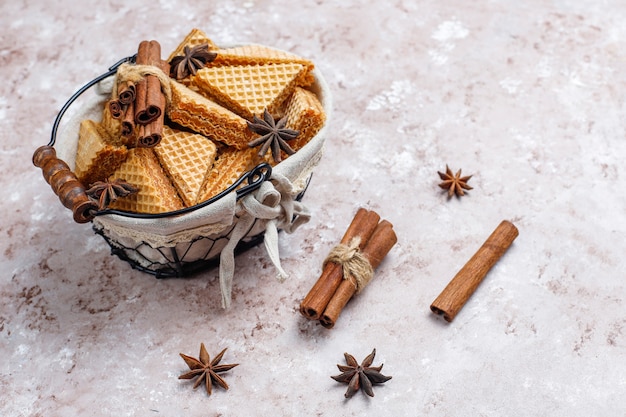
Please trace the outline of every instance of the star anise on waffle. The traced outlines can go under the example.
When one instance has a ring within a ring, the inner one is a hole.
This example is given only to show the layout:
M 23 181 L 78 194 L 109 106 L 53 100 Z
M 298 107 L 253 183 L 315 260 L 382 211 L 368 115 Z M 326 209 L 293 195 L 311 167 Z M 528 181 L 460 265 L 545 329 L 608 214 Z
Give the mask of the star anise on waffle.
M 225 380 L 218 374 L 229 370 L 239 365 L 237 364 L 228 364 L 218 365 L 227 349 L 223 349 L 220 353 L 211 360 L 204 344 L 201 343 L 199 358 L 197 359 L 181 353 L 180 355 L 191 370 L 177 377 L 180 379 L 192 379 L 197 377 L 193 387 L 195 389 L 204 382 L 206 387 L 207 394 L 211 396 L 213 383 L 214 383 L 227 390 L 229 388 Z
M 336 376 L 330 376 L 336 381 L 349 384 L 345 395 L 346 399 L 352 397 L 361 387 L 369 397 L 374 397 L 373 384 L 380 384 L 385 382 L 392 378 L 391 376 L 386 376 L 380 373 L 382 369 L 383 365 L 376 367 L 370 367 L 373 361 L 376 353 L 376 348 L 359 365 L 354 357 L 348 353 L 344 353 L 347 366 L 337 364 L 338 369 L 343 373 Z
M 103 210 L 104 209 L 120 197 L 124 197 L 138 192 L 139 188 L 123 180 L 119 179 L 111 180 L 107 179 L 104 181 L 98 181 L 92 184 L 86 192 L 87 196 L 94 201 L 98 202 L 99 210 Z
M 461 177 L 461 169 L 459 169 L 455 175 L 446 164 L 446 172 L 444 173 L 438 171 L 438 175 L 444 181 L 439 184 L 439 187 L 443 188 L 448 190 L 448 197 L 452 197 L 453 194 L 455 194 L 459 197 L 465 195 L 465 192 L 462 190 L 469 190 L 473 189 L 471 186 L 467 185 L 468 180 L 472 177 L 472 175 Z
M 247 121 L 249 130 L 262 136 L 253 140 L 248 143 L 248 147 L 254 147 L 262 145 L 258 153 L 259 157 L 264 157 L 270 147 L 272 156 L 275 162 L 279 162 L 282 160 L 281 155 L 281 150 L 290 155 L 296 152 L 285 142 L 295 138 L 299 135 L 299 131 L 285 128 L 287 121 L 287 117 L 281 118 L 277 123 L 266 108 L 264 111 L 263 120 L 255 115 L 252 122 Z
M 216 58 L 217 54 L 216 52 L 209 51 L 207 42 L 192 48 L 185 46 L 183 50 L 184 55 L 173 57 L 170 61 L 170 76 L 178 80 L 188 77 L 190 75 L 195 75 L 199 69 L 203 68 L 206 64 L 211 62 Z

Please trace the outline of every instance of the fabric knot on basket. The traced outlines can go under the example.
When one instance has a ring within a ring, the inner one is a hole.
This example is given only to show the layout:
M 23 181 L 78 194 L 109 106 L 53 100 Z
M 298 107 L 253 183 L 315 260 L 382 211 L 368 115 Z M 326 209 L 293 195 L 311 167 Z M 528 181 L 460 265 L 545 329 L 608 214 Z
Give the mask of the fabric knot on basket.
M 156 76 L 159 81 L 168 105 L 171 101 L 172 94 L 170 84 L 170 80 L 167 74 L 166 74 L 160 69 L 151 65 L 144 65 L 123 63 L 117 68 L 116 81 L 112 87 L 112 95 L 117 97 L 117 87 L 125 81 L 138 82 L 144 79 L 148 75 Z
M 264 242 L 268 256 L 276 268 L 280 279 L 284 279 L 288 276 L 281 266 L 278 245 L 278 230 L 282 229 L 289 233 L 294 232 L 300 225 L 309 221 L 310 213 L 304 204 L 294 199 L 293 184 L 284 176 L 278 174 L 272 176 L 272 181 L 264 182 L 257 191 L 241 199 L 240 201 L 243 212 L 231 234 L 229 243 L 221 251 L 219 274 L 223 308 L 230 306 L 234 269 L 234 248 L 258 219 L 265 221 Z

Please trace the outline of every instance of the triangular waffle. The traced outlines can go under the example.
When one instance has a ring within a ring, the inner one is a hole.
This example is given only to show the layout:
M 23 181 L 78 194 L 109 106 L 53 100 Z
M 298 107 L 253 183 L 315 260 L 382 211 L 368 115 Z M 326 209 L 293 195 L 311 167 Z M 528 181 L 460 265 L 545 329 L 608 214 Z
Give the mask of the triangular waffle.
M 211 67 L 206 67 L 197 72 L 194 82 L 203 94 L 247 120 L 252 120 L 254 115 L 261 117 L 265 109 L 275 116 L 284 100 L 292 93 L 296 86 L 301 85 L 307 69 L 304 65 L 296 63 L 279 63 L 278 64 Z
M 168 109 L 168 116 L 173 122 L 186 127 L 209 138 L 240 149 L 248 148 L 247 143 L 255 136 L 248 128 L 246 120 L 227 109 L 171 79 L 172 102 Z
M 182 202 L 170 181 L 161 167 L 153 150 L 149 148 L 134 148 L 129 151 L 127 160 L 110 176 L 110 180 L 121 179 L 139 188 L 139 192 L 126 197 L 122 197 L 110 204 L 108 208 L 133 212 L 153 214 L 172 211 L 183 208 Z
M 256 166 L 260 161 L 257 155 L 257 149 L 253 148 L 248 148 L 244 150 L 238 150 L 230 147 L 224 149 L 217 158 L 212 169 L 208 172 L 201 190 L 198 196 L 197 203 L 205 201 L 221 192 L 236 182 L 242 175 Z
M 208 37 L 204 32 L 194 27 L 190 32 L 170 55 L 167 60 L 168 62 L 176 56 L 180 56 L 184 55 L 184 47 L 188 45 L 189 49 L 207 42 L 209 50 L 214 50 L 219 49 Z
M 80 182 L 87 187 L 94 183 L 105 179 L 120 166 L 127 156 L 128 151 L 125 146 L 118 146 L 112 145 L 104 128 L 98 123 L 92 120 L 86 119 L 80 122 L 79 132 L 79 136 L 75 161 L 75 173 Z
M 196 201 L 207 172 L 213 165 L 216 155 L 216 145 L 209 139 L 201 135 L 179 130 L 164 126 L 162 139 L 158 145 L 153 148 L 163 168 L 178 191 L 186 206 L 194 205 Z
M 291 53 L 263 45 L 251 44 L 216 50 L 217 55 L 214 61 L 208 64 L 207 67 L 228 66 L 253 65 L 259 65 L 285 63 L 292 63 L 301 64 L 306 67 L 306 76 L 303 87 L 313 83 L 313 77 L 310 73 L 314 67 L 313 62 Z
M 326 116 L 321 103 L 315 94 L 308 90 L 297 87 L 287 102 L 284 115 L 287 119 L 286 128 L 297 130 L 301 133 L 295 138 L 287 143 L 296 151 L 306 144 L 323 126 L 326 120 Z

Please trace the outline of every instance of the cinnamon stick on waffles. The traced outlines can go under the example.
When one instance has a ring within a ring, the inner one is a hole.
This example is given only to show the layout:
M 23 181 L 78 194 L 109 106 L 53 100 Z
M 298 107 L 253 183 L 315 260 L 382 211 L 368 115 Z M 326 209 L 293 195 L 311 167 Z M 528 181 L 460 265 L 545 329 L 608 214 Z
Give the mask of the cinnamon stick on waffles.
M 134 101 L 136 96 L 136 88 L 134 82 L 130 80 L 126 80 L 123 84 L 119 90 L 118 95 L 118 99 L 121 104 L 127 105 Z
M 320 319 L 329 302 L 344 278 L 341 264 L 332 261 L 325 263 L 322 274 L 301 303 L 300 308 L 301 314 L 308 319 L 312 320 L 316 320 Z M 378 224 L 381 217 L 376 212 L 367 210 L 360 207 L 340 242 L 341 245 L 348 245 L 352 242 L 357 244 L 359 251 L 364 248 Z
M 157 76 L 149 74 L 135 85 L 134 121 L 138 124 L 142 126 L 139 131 L 138 146 L 145 147 L 151 147 L 156 146 L 161 139 L 164 119 L 166 100 L 161 88 L 161 82 Z M 137 65 L 150 65 L 163 70 L 163 64 L 161 58 L 161 51 L 160 44 L 156 41 L 142 41 L 139 46 L 136 61 Z

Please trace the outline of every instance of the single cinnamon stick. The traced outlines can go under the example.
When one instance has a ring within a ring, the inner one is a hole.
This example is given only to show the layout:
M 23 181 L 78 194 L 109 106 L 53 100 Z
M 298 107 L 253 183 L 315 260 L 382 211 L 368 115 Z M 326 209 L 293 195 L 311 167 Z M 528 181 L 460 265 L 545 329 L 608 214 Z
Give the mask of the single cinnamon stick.
M 394 231 L 391 223 L 386 220 L 382 220 L 377 226 L 367 244 L 362 251 L 363 256 L 367 259 L 373 269 L 376 269 L 397 241 L 397 237 Z M 332 328 L 335 324 L 341 312 L 350 299 L 354 296 L 358 288 L 356 283 L 348 279 L 344 279 L 329 302 L 319 322 L 326 328 Z
M 461 269 L 449 283 L 437 298 L 433 302 L 430 307 L 433 313 L 442 315 L 446 321 L 451 322 L 482 281 L 488 272 L 508 249 L 519 233 L 517 228 L 510 222 L 505 220 L 501 222 L 498 226 L 473 256 Z
M 118 95 L 118 99 L 121 104 L 125 105 L 129 104 L 135 100 L 136 92 L 136 88 L 134 82 L 127 80 L 122 85 L 119 91 Z
M 145 116 L 139 116 L 146 112 L 145 111 L 147 91 L 147 80 L 144 78 L 136 83 L 135 88 L 135 98 L 134 115 L 136 123 L 141 124 Z M 142 41 L 139 45 L 136 60 L 136 64 L 141 65 L 148 65 L 149 43 L 148 41 Z
M 300 309 L 301 314 L 308 319 L 313 320 L 318 320 L 344 277 L 341 265 L 333 262 L 328 262 L 325 266 L 322 273 L 307 295 L 301 302 Z M 376 212 L 367 210 L 363 208 L 359 208 L 341 240 L 340 244 L 347 245 L 355 238 L 360 238 L 359 251 L 364 248 L 378 224 L 380 217 Z
M 112 99 L 113 100 L 109 100 L 108 105 L 110 113 L 113 118 L 117 119 L 121 118 L 124 112 L 122 107 L 122 103 L 118 100 Z
M 41 169 L 45 180 L 49 183 L 54 193 L 57 195 L 64 206 L 72 211 L 74 220 L 78 223 L 86 223 L 93 219 L 95 213 L 98 209 L 98 205 L 86 195 L 85 188 L 68 166 L 63 160 L 57 158 L 55 149 L 50 146 L 41 146 L 33 153 L 33 164 Z
M 136 89 L 135 122 L 139 124 L 148 124 L 163 114 L 163 95 L 160 80 L 155 75 L 146 75 L 144 79 L 137 84 Z M 150 65 L 161 68 L 161 51 L 160 44 L 156 41 L 142 41 L 139 46 L 136 60 L 137 64 L 144 65 Z
M 126 138 L 132 137 L 135 129 L 135 113 L 134 109 L 135 107 L 134 102 L 130 102 L 127 106 L 124 115 L 121 126 L 121 135 Z
M 156 146 L 160 141 L 162 137 L 163 124 L 163 120 L 161 118 L 157 118 L 157 119 L 146 125 L 141 125 L 137 142 L 137 147 L 143 147 L 148 148 Z

